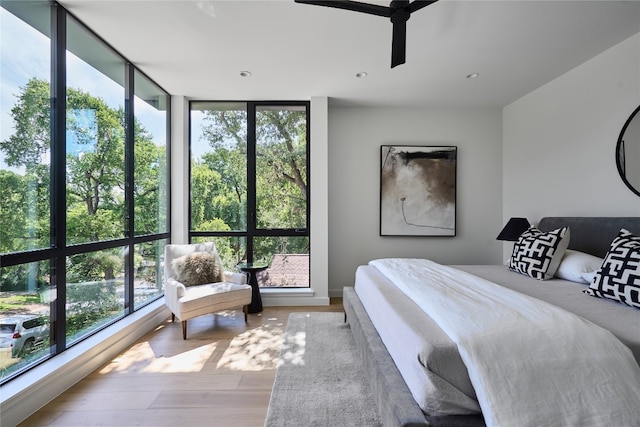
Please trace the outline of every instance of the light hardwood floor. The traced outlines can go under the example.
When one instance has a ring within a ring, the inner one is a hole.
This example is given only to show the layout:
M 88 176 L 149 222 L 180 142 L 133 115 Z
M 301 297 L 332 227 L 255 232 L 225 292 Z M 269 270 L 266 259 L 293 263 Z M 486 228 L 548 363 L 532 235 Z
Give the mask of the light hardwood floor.
M 343 311 L 342 298 L 332 298 L 330 306 L 312 307 L 265 307 L 262 313 L 249 315 L 248 324 L 244 323 L 242 310 L 232 310 L 188 320 L 188 340 L 182 340 L 180 322 L 167 321 L 147 334 L 131 347 L 97 370 L 23 422 L 20 426 L 101 426 L 198 427 L 207 426 L 242 427 L 263 426 L 266 414 L 284 332 L 289 314 L 302 311 Z

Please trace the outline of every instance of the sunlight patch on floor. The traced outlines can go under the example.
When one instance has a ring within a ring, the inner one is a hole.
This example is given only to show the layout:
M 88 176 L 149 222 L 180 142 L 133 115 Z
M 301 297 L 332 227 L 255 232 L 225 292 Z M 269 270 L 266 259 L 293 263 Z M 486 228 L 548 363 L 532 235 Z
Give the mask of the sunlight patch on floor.
M 284 333 L 283 327 L 264 325 L 264 326 L 243 332 L 231 340 L 227 349 L 219 361 L 217 367 L 243 371 L 257 371 L 276 368 Z
M 170 357 L 158 356 L 147 341 L 135 345 L 125 353 L 112 360 L 113 361 L 98 372 L 101 374 L 106 374 L 112 372 L 162 373 L 178 373 L 199 372 L 212 357 L 217 347 L 218 343 L 213 343 L 205 345 L 186 351 L 180 353 Z
M 298 332 L 294 334 L 288 335 L 287 334 L 286 341 L 282 346 L 282 351 L 278 366 L 286 364 L 303 366 L 305 363 L 304 359 L 306 340 L 306 332 Z
M 217 347 L 217 343 L 211 343 L 186 352 L 181 353 L 171 357 L 161 357 L 154 360 L 142 372 L 149 373 L 158 373 L 156 372 L 170 373 L 199 372 L 211 358 L 214 352 Z
M 107 365 L 98 371 L 99 374 L 105 374 L 113 372 L 139 372 L 139 366 L 149 363 L 149 361 L 155 358 L 155 354 L 148 342 L 142 342 L 136 344 L 124 353 L 115 358 Z

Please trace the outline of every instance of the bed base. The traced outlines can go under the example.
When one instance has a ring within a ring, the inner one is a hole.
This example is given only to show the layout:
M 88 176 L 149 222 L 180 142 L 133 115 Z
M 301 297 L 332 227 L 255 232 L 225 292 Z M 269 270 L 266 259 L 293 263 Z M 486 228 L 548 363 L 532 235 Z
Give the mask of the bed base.
M 445 427 L 485 427 L 482 415 L 467 415 L 431 416 L 424 414 L 416 402 L 366 312 L 353 287 L 343 287 L 343 302 L 345 313 L 345 321 L 349 323 L 356 345 L 358 353 L 366 374 L 369 378 L 375 402 L 378 409 L 382 425 L 389 427 L 415 427 L 422 426 Z

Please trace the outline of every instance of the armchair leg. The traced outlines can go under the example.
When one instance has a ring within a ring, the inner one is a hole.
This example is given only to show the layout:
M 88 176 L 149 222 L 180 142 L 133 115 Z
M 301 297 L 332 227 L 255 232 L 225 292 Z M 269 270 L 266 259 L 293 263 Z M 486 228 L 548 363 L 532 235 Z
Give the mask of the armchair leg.
M 183 340 L 186 340 L 187 332 L 187 321 L 183 319 L 182 324 Z
M 244 318 L 246 324 L 248 320 L 247 314 L 248 316 L 248 305 L 245 305 L 243 306 Z
M 171 317 L 171 322 L 173 323 L 175 320 L 175 315 L 174 313 L 170 313 L 172 314 Z

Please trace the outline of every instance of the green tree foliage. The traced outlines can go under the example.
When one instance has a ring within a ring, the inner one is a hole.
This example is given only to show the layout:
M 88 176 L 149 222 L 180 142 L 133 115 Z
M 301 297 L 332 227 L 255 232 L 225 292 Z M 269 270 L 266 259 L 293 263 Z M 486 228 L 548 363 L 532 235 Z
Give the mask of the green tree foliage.
M 71 283 L 75 282 L 92 281 L 98 281 L 102 279 L 112 282 L 123 269 L 124 259 L 123 254 L 118 254 L 117 250 L 112 249 L 107 251 L 79 254 L 67 259 L 67 282 Z
M 0 142 L 0 149 L 5 153 L 7 165 L 12 167 L 25 166 L 28 171 L 32 170 L 42 162 L 44 156 L 48 153 L 50 145 L 49 125 L 50 121 L 50 106 L 49 83 L 33 77 L 22 89 L 11 111 L 16 130 L 8 140 Z
M 225 237 L 217 236 L 214 240 L 219 255 L 223 265 L 226 270 L 233 271 L 235 267 L 242 259 L 240 254 L 244 254 L 240 239 L 236 237 Z M 230 227 L 220 219 L 214 219 L 201 224 L 202 231 L 203 230 L 231 231 Z M 205 241 L 211 240 L 206 237 Z
M 306 174 L 306 116 L 304 111 L 278 110 L 268 110 L 258 113 L 257 136 L 259 145 L 258 156 L 270 168 L 271 174 L 264 173 L 265 179 L 272 185 L 278 185 L 283 180 L 292 184 L 300 191 L 299 197 L 306 201 L 307 197 Z
M 221 229 L 213 228 L 213 230 L 218 231 L 229 230 L 233 229 L 238 230 L 242 226 L 238 220 L 239 206 L 239 200 L 231 190 L 223 181 L 219 172 L 212 169 L 210 165 L 205 161 L 201 162 L 194 162 L 192 165 L 191 191 L 198 203 L 192 203 L 192 222 L 194 230 L 212 230 L 209 226 L 221 227 Z M 225 219 L 213 223 L 210 221 L 218 219 Z
M 23 175 L 9 170 L 0 170 L 0 200 L 2 208 L 0 212 L 0 252 L 11 252 L 49 246 L 49 167 L 44 161 L 50 149 L 49 134 L 50 104 L 48 83 L 34 78 L 22 89 L 11 111 L 16 130 L 8 139 L 0 142 L 0 149 L 5 155 L 5 161 L 8 166 L 23 171 Z
M 109 280 L 106 287 L 104 281 L 100 281 L 73 283 L 67 285 L 67 336 L 79 336 L 84 330 L 94 328 L 97 323 L 108 319 L 123 309 L 119 304 L 114 290 L 115 286 L 114 280 Z
M 73 142 L 77 148 L 75 153 L 67 149 L 67 225 L 68 229 L 67 238 L 68 243 L 78 243 L 112 238 L 123 237 L 125 226 L 124 197 L 124 130 L 122 109 L 112 109 L 102 100 L 82 91 L 69 88 L 67 92 L 67 145 Z M 81 215 L 72 215 L 80 210 L 79 205 L 86 216 L 84 222 Z M 105 227 L 105 221 L 111 221 L 114 227 Z
M 153 143 L 152 136 L 142 130 L 135 133 L 136 137 L 134 149 L 134 189 L 134 228 L 136 234 L 147 234 L 166 231 L 166 207 L 166 178 L 167 174 L 166 163 L 166 146 L 157 146 Z
M 227 229 L 234 230 L 246 230 L 246 193 L 247 189 L 246 172 L 246 111 L 207 110 L 205 114 L 202 130 L 203 137 L 212 150 L 203 154 L 202 158 L 193 162 L 192 167 L 192 226 L 193 230 L 222 231 Z M 210 225 L 212 220 L 223 220 L 216 223 L 224 228 L 220 229 L 203 228 Z
M 0 252 L 8 252 L 15 248 L 26 247 L 25 239 L 27 235 L 27 219 L 23 212 L 27 203 L 26 179 L 11 171 L 0 170 L 0 208 Z

